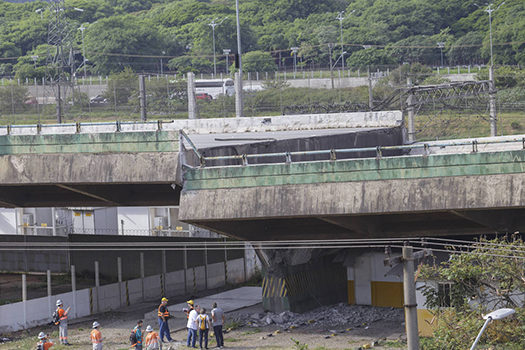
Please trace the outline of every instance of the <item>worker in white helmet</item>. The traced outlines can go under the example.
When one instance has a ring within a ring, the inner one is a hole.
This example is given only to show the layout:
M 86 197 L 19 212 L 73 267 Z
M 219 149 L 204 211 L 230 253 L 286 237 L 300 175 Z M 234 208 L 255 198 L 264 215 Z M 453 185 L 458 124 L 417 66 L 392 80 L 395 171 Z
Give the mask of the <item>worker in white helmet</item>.
M 92 326 L 93 330 L 92 330 L 90 335 L 91 341 L 93 345 L 93 350 L 102 350 L 103 348 L 102 339 L 102 335 L 99 329 L 100 325 L 99 322 L 95 321 Z
M 64 309 L 63 301 L 59 299 L 56 303 L 57 308 L 53 316 L 53 322 L 59 326 L 59 335 L 60 343 L 66 345 L 70 345 L 68 341 L 68 315 L 70 308 Z
M 55 344 L 49 340 L 47 335 L 43 332 L 40 332 L 38 336 L 39 341 L 37 344 L 37 350 L 47 350 Z

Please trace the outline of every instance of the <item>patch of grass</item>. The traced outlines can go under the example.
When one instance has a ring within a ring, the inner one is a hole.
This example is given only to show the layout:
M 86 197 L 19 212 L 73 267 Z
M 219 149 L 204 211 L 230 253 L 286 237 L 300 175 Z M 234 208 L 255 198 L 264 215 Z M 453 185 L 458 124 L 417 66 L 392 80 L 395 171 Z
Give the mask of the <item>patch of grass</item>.
M 243 325 L 239 322 L 233 320 L 227 323 L 226 322 L 224 329 L 229 330 L 227 331 L 232 331 L 241 327 Z
M 230 342 L 233 343 L 242 341 L 242 339 L 234 338 L 224 338 L 225 343 L 226 342 Z
M 247 331 L 241 333 L 241 335 L 245 336 L 246 335 L 256 334 L 261 332 L 262 331 L 258 328 L 257 328 Z
M 389 347 L 394 348 L 403 348 L 406 346 L 402 341 L 398 340 L 386 340 L 386 341 L 381 343 L 381 346 Z

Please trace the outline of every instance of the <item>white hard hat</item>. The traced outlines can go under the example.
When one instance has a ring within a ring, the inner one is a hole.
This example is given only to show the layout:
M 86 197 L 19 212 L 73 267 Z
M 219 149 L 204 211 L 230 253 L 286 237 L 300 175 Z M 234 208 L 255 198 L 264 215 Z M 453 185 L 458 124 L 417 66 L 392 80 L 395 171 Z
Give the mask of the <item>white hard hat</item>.
M 94 321 L 92 327 L 95 328 L 99 327 L 101 325 L 96 321 Z
M 153 330 L 154 329 L 150 326 L 152 325 L 148 325 L 146 329 L 147 332 L 152 332 Z
M 56 301 L 56 306 L 64 305 L 63 304 L 62 299 L 61 301 L 60 299 Z
M 42 339 L 46 338 L 46 336 L 44 332 L 40 332 L 38 335 L 39 340 L 40 339 Z

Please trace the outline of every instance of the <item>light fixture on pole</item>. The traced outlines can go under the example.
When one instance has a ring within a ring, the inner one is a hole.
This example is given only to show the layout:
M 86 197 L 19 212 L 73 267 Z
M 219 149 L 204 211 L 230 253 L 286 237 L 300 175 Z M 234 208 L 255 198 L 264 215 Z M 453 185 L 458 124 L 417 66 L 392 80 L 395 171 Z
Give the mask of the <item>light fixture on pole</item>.
M 45 9 L 41 8 L 38 8 L 40 9 L 36 9 L 35 12 L 40 14 L 41 20 L 43 19 L 43 10 Z
M 229 55 L 231 52 L 231 50 L 229 49 L 223 49 L 223 53 L 226 57 L 226 73 L 228 76 L 229 72 Z
M 473 344 L 470 349 L 470 350 L 474 350 L 480 339 L 483 333 L 490 322 L 494 320 L 499 320 L 510 316 L 514 314 L 516 310 L 508 308 L 502 308 L 504 309 L 499 309 L 492 312 L 482 317 L 486 320 L 480 331 Z
M 441 66 L 442 68 L 444 64 L 443 55 L 443 49 L 445 46 L 445 42 L 437 42 L 437 46 L 440 50 L 441 56 Z
M 217 74 L 216 69 L 216 58 L 215 39 L 215 27 L 223 23 L 227 18 L 228 17 L 224 17 L 220 22 L 216 22 L 218 18 L 214 18 L 208 25 L 212 28 L 212 32 L 213 52 L 213 59 L 214 71 L 214 75 L 216 75 Z
M 297 47 L 291 47 L 291 49 L 293 54 L 294 62 L 293 60 L 294 66 L 293 64 L 294 69 L 294 73 L 298 72 L 297 71 L 297 61 L 296 63 L 297 53 L 299 48 Z

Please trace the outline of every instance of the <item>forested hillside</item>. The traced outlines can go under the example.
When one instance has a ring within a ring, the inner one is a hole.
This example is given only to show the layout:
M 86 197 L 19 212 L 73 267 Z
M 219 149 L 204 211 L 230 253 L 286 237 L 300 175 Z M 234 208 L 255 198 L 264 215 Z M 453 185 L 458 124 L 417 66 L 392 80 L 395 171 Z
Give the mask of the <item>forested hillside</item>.
M 441 65 L 441 53 L 438 43 L 443 43 L 443 64 L 483 64 L 489 62 L 489 18 L 484 5 L 476 0 L 240 0 L 240 14 L 242 26 L 242 49 L 245 56 L 245 70 L 269 71 L 293 65 L 291 47 L 298 47 L 297 59 L 299 67 L 328 67 L 330 42 L 334 44 L 332 55 L 335 61 L 341 54 L 340 21 L 336 19 L 339 11 L 343 11 L 342 30 L 345 64 L 352 67 L 389 66 L 415 62 L 430 65 Z M 235 11 L 235 0 L 67 0 L 65 11 L 73 33 L 76 61 L 82 62 L 82 42 L 81 31 L 76 29 L 82 24 L 87 28 L 84 33 L 86 57 L 89 61 L 88 69 L 94 74 L 117 72 L 129 67 L 135 71 L 158 72 L 161 64 L 164 71 L 181 72 L 191 70 L 198 72 L 209 72 L 213 70 L 212 29 L 209 24 L 213 19 L 218 24 L 215 29 L 217 63 L 221 71 L 225 70 L 224 48 L 236 52 Z M 17 75 L 21 77 L 38 77 L 44 75 L 46 60 L 50 51 L 46 44 L 49 24 L 53 16 L 46 1 L 20 3 L 0 2 L 0 75 Z M 494 60 L 498 64 L 525 64 L 525 0 L 508 0 L 493 15 Z

